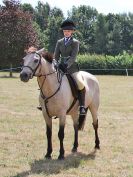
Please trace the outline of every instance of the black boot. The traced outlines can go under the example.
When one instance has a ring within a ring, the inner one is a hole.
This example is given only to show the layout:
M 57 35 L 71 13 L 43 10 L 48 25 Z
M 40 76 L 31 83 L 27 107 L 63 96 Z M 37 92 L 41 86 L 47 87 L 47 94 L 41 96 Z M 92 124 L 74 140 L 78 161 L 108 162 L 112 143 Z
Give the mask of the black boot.
M 79 109 L 80 115 L 86 115 L 85 102 L 85 88 L 83 88 L 83 89 L 78 91 L 79 103 L 79 107 L 80 105 Z

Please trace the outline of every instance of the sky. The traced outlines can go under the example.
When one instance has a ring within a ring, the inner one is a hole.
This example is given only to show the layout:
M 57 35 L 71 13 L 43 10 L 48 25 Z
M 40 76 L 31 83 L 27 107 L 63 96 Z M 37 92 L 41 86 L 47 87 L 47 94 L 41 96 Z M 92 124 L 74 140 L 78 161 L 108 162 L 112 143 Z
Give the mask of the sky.
M 99 13 L 107 14 L 110 13 L 125 13 L 132 12 L 133 14 L 133 0 L 41 0 L 40 1 L 45 3 L 48 2 L 51 7 L 56 7 L 61 9 L 66 17 L 67 17 L 67 11 L 72 9 L 72 6 L 80 7 L 78 6 L 82 5 L 88 5 L 92 7 L 96 8 Z M 20 0 L 21 3 L 30 3 L 34 8 L 37 4 L 37 3 L 39 0 Z M 2 1 L 4 0 L 0 0 L 0 4 L 2 4 Z

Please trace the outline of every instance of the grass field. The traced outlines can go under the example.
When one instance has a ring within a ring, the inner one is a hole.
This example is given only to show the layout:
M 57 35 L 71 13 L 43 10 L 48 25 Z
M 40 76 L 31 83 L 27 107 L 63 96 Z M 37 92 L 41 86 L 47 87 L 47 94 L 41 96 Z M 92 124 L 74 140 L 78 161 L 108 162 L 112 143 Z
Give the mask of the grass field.
M 92 120 L 89 112 L 84 131 L 79 132 L 79 148 L 78 153 L 72 155 L 71 150 L 73 142 L 73 128 L 71 119 L 68 117 L 66 124 L 64 146 L 65 144 L 65 153 L 66 157 L 64 161 L 59 161 L 57 160 L 59 148 L 58 133 L 58 120 L 53 120 L 53 160 L 45 160 L 44 155 L 46 151 L 46 145 L 45 124 L 41 113 L 35 108 L 38 104 L 38 97 L 39 93 L 36 79 L 31 80 L 30 82 L 26 84 L 21 82 L 18 78 L 8 79 L 10 78 L 0 78 L 0 177 L 42 177 L 46 176 L 59 177 L 133 177 L 133 77 L 119 76 L 97 76 L 100 83 L 101 97 L 101 102 L 99 112 L 99 133 L 101 144 L 101 150 L 97 151 L 93 150 L 94 144 L 94 133 L 92 125 Z

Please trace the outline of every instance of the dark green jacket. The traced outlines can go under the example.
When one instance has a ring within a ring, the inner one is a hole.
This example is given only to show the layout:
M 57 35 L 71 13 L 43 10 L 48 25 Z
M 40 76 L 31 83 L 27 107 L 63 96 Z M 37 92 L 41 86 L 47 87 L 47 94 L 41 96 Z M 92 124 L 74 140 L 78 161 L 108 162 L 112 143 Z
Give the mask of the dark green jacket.
M 68 65 L 68 71 L 70 74 L 74 72 L 77 72 L 78 70 L 78 66 L 76 62 L 76 58 L 79 50 L 79 41 L 73 38 L 71 38 L 67 44 L 66 46 L 65 43 L 64 38 L 63 38 L 59 40 L 58 40 L 55 48 L 55 52 L 54 54 L 55 58 L 57 61 L 61 59 L 60 58 L 61 56 L 63 61 L 64 57 L 70 57 L 69 59 L 65 61 Z

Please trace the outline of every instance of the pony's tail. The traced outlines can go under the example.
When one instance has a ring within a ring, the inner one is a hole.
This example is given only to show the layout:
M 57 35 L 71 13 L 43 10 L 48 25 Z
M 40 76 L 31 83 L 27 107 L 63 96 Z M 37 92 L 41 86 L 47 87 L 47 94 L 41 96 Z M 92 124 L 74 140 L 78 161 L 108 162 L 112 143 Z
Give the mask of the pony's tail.
M 83 130 L 84 128 L 86 117 L 86 115 L 79 115 L 79 121 L 78 126 L 78 130 Z

